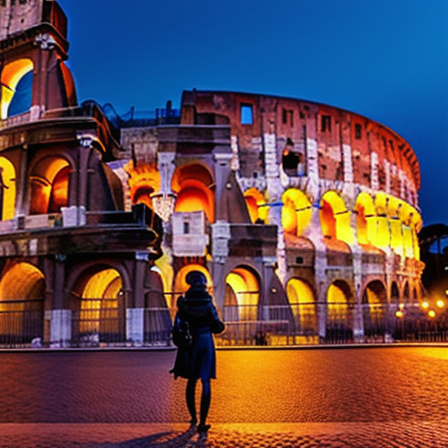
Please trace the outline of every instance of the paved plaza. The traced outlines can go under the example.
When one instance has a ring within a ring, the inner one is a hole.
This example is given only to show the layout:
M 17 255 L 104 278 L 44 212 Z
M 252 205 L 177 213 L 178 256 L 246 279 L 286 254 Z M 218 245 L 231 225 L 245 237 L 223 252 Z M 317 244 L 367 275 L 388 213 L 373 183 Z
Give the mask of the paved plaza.
M 425 422 L 351 423 L 237 424 L 215 424 L 207 435 L 201 435 L 185 424 L 44 424 L 0 424 L 1 437 L 0 448 L 88 448 L 199 447 L 260 448 L 264 447 L 339 448 L 448 448 L 448 420 L 444 422 Z
M 0 375 L 3 385 L 0 397 L 0 448 L 122 448 L 145 447 L 226 447 L 429 448 L 448 448 L 448 351 L 446 347 L 438 347 L 290 350 L 219 350 L 218 355 L 218 378 L 212 385 L 212 404 L 209 421 L 212 427 L 207 435 L 200 435 L 189 426 L 184 400 L 185 381 L 172 379 L 167 372 L 173 361 L 174 352 L 82 352 L 0 353 Z

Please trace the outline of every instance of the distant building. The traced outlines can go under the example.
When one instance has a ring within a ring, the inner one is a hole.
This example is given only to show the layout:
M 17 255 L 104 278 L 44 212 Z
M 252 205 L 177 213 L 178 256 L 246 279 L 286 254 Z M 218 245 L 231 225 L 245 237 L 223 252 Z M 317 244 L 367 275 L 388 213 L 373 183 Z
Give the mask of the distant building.
M 420 174 L 417 158 L 408 143 L 389 128 L 359 115 L 333 107 L 303 100 L 242 93 L 195 91 L 183 92 L 180 112 L 169 105 L 152 117 L 115 116 L 111 107 L 99 108 L 93 101 L 77 105 L 75 87 L 67 66 L 66 16 L 54 0 L 4 0 L 0 2 L 0 67 L 1 85 L 0 160 L 0 197 L 2 221 L 0 225 L 0 343 L 30 343 L 35 337 L 52 344 L 161 343 L 169 337 L 170 319 L 177 297 L 186 290 L 185 275 L 194 268 L 204 272 L 229 329 L 228 339 L 243 325 L 250 337 L 297 335 L 324 339 L 336 333 L 353 339 L 388 333 L 386 314 L 394 314 L 401 304 L 418 304 L 423 298 L 417 234 L 422 224 L 418 206 Z

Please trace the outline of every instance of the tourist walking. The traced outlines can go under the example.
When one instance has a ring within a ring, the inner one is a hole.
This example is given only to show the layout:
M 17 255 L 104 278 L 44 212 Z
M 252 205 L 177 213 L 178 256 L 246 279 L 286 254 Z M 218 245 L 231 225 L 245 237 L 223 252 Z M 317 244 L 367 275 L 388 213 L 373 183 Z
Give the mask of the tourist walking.
M 206 422 L 211 400 L 211 387 L 210 380 L 216 378 L 216 357 L 213 333 L 217 334 L 224 331 L 225 326 L 219 317 L 211 296 L 207 291 L 207 279 L 201 271 L 190 271 L 186 277 L 186 282 L 190 286 L 183 297 L 179 298 L 177 304 L 178 308 L 175 319 L 173 330 L 173 341 L 178 347 L 174 368 L 171 371 L 175 378 L 180 377 L 187 379 L 186 394 L 186 402 L 191 418 L 190 423 L 195 426 L 198 422 L 195 401 L 196 382 L 200 379 L 202 384 L 202 390 L 200 406 L 200 419 L 197 428 L 198 432 L 207 432 L 210 427 Z

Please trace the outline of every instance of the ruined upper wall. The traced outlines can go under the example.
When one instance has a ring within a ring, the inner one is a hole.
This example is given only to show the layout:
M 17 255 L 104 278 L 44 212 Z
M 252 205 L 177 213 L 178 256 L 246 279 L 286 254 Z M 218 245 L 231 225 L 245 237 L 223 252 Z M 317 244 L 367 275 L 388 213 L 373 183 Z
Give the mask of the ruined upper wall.
M 0 41 L 28 29 L 43 23 L 50 23 L 55 27 L 62 37 L 66 38 L 67 30 L 67 18 L 56 1 L 50 0 L 0 0 Z
M 407 141 L 390 129 L 383 125 L 358 114 L 323 104 L 297 99 L 245 93 L 213 91 L 185 91 L 182 100 L 182 124 L 192 123 L 200 114 L 212 113 L 227 117 L 230 121 L 232 135 L 237 141 L 240 160 L 240 172 L 243 177 L 265 174 L 263 164 L 263 143 L 265 134 L 275 135 L 275 139 L 277 164 L 282 165 L 282 156 L 285 150 L 300 158 L 295 176 L 313 176 L 320 179 L 353 183 L 376 190 L 383 190 L 416 204 L 417 192 L 420 187 L 420 173 L 418 161 L 413 150 Z

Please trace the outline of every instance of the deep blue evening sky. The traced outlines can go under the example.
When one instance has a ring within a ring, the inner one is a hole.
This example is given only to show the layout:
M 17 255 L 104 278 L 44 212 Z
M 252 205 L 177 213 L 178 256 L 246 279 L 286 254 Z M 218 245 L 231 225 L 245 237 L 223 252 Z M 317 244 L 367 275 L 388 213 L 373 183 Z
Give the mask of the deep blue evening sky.
M 93 99 L 102 104 L 110 102 L 121 115 L 134 105 L 138 111 L 165 107 L 166 101 L 171 99 L 175 107 L 179 106 L 182 90 L 195 88 L 200 89 L 239 91 L 277 95 L 321 102 L 356 112 L 388 126 L 407 140 L 413 148 L 420 162 L 422 177 L 420 200 L 425 225 L 441 222 L 448 223 L 448 0 L 72 0 L 59 0 L 69 19 L 70 63 L 77 84 L 79 100 Z

